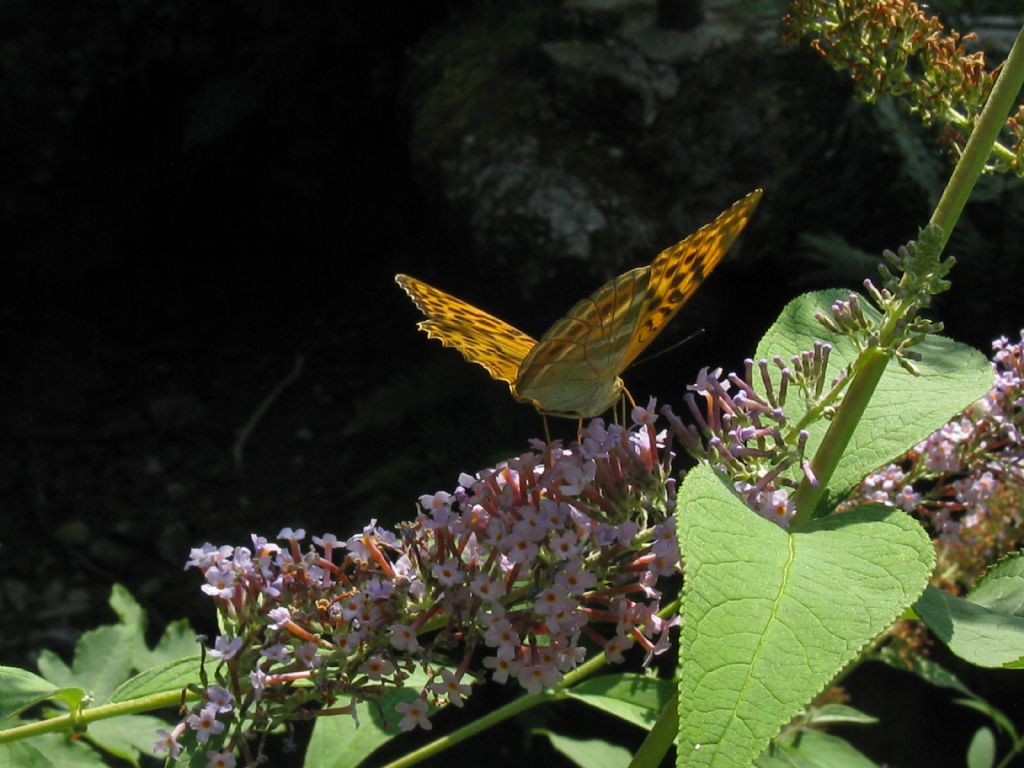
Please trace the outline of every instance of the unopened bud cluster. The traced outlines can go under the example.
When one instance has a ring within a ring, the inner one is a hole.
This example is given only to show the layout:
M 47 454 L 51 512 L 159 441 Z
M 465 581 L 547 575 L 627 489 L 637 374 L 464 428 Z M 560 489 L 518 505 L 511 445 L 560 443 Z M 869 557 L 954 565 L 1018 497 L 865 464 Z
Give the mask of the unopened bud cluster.
M 934 295 L 949 289 L 950 283 L 945 277 L 955 264 L 955 258 L 939 259 L 944 240 L 941 230 L 932 224 L 922 229 L 917 240 L 900 247 L 897 252 L 884 251 L 883 256 L 893 270 L 883 264 L 879 267 L 883 285 L 880 289 L 870 280 L 865 280 L 864 285 L 871 302 L 866 306 L 863 298 L 854 293 L 833 302 L 829 314 L 818 313 L 815 318 L 831 332 L 849 339 L 858 352 L 874 349 L 883 349 L 908 371 L 917 375 L 916 362 L 922 358 L 914 348 L 929 335 L 941 332 L 942 324 L 923 317 L 920 313 L 930 305 Z
M 845 372 L 829 381 L 828 368 L 831 345 L 817 341 L 814 347 L 785 361 L 777 356 L 771 361 L 746 359 L 743 377 L 733 372 L 722 378 L 722 369 L 702 369 L 696 383 L 687 387 L 686 401 L 693 424 L 686 424 L 666 405 L 662 410 L 679 442 L 695 458 L 708 461 L 732 479 L 736 488 L 752 507 L 771 520 L 785 526 L 796 511 L 790 497 L 802 479 L 815 484 L 816 480 L 805 454 L 808 418 L 822 417 L 845 385 Z M 789 397 L 798 398 L 803 416 L 800 423 L 793 423 L 784 408 Z

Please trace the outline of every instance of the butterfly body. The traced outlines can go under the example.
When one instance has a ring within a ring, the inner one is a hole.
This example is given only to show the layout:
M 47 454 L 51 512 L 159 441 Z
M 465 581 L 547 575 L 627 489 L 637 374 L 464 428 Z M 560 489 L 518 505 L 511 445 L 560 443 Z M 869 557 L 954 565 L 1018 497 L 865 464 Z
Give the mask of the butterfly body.
M 429 336 L 459 350 L 466 359 L 485 368 L 493 378 L 506 382 L 517 401 L 530 403 L 543 414 L 585 419 L 604 412 L 618 400 L 625 388 L 620 374 L 641 353 L 687 301 L 720 260 L 747 223 L 762 194 L 757 189 L 696 232 L 658 255 L 650 265 L 627 271 L 576 304 L 537 341 L 502 320 L 414 278 L 399 274 L 395 279 L 428 318 L 417 326 Z

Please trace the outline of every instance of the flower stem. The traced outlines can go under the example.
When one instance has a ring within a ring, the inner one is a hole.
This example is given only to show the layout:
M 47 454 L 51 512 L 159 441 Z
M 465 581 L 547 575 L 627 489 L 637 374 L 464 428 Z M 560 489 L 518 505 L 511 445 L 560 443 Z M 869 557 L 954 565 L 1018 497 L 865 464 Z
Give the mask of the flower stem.
M 930 220 L 942 229 L 945 244 L 991 154 L 997 138 L 1015 102 L 1024 82 L 1024 28 L 1022 28 L 1015 41 L 961 156 Z
M 930 220 L 941 229 L 943 248 L 991 154 L 998 135 L 1008 116 L 1024 83 L 1024 28 L 1022 28 L 1006 60 L 983 110 Z M 797 530 L 811 520 L 815 508 L 820 500 L 889 361 L 889 355 L 883 351 L 894 335 L 898 318 L 886 318 L 879 347 L 865 350 L 854 364 L 854 379 L 810 465 L 817 482 L 813 484 L 804 478 L 793 497 L 796 513 L 790 523 L 791 530 Z
M 78 716 L 64 715 L 25 724 L 0 731 L 0 743 L 33 737 L 48 733 L 72 730 L 77 724 L 86 725 L 94 721 L 177 706 L 182 702 L 182 688 L 120 702 L 82 709 Z M 187 700 L 194 700 L 198 698 L 197 694 L 189 692 L 185 694 Z
M 563 678 L 552 690 L 522 696 L 481 718 L 406 755 L 381 768 L 406 768 L 443 751 L 495 725 L 538 705 L 561 700 L 568 696 L 567 690 L 577 683 L 593 674 L 604 666 L 606 662 L 605 653 L 599 653 L 567 674 Z M 675 615 L 679 609 L 680 603 L 677 599 L 660 610 L 657 614 L 663 618 Z
M 557 700 L 564 695 L 544 691 L 540 693 L 522 696 L 445 736 L 440 737 L 432 742 L 393 761 L 382 768 L 408 768 L 427 758 L 435 755 L 526 710 L 543 703 Z
M 790 522 L 790 530 L 797 530 L 810 522 L 816 505 L 822 496 L 834 471 L 866 409 L 888 362 L 888 355 L 876 348 L 864 351 L 857 363 L 857 371 L 852 379 L 848 390 L 830 425 L 828 430 L 811 463 L 817 483 L 812 485 L 805 477 L 792 497 L 797 510 Z
M 679 728 L 678 692 L 671 697 L 652 728 L 631 761 L 630 768 L 657 768 L 663 761 L 665 755 L 673 744 Z

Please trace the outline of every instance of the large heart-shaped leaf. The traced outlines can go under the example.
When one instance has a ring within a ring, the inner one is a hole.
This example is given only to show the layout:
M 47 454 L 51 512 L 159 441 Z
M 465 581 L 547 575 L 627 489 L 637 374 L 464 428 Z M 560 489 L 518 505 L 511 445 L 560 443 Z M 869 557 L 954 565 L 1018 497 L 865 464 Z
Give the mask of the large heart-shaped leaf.
M 935 560 L 931 543 L 920 526 L 900 510 L 873 505 L 819 521 L 792 535 L 756 514 L 737 497 L 726 481 L 702 465 L 689 473 L 680 490 L 678 528 L 685 570 L 680 657 L 680 707 L 679 766 L 747 765 L 765 749 L 771 738 L 843 669 L 858 653 L 922 593 Z

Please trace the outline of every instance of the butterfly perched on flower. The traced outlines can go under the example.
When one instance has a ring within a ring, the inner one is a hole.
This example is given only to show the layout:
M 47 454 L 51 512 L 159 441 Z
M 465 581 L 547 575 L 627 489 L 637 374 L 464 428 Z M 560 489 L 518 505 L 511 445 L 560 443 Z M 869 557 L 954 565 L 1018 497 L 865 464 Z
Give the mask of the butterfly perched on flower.
M 763 192 L 757 189 L 728 208 L 714 220 L 675 245 L 661 252 L 650 265 L 627 271 L 576 304 L 537 341 L 507 323 L 459 299 L 407 275 L 397 274 L 396 281 L 428 319 L 417 324 L 427 335 L 459 350 L 468 361 L 483 366 L 494 379 L 506 382 L 517 401 L 530 403 L 542 414 L 584 419 L 607 411 L 621 396 L 625 388 L 620 376 L 676 314 L 723 257 L 748 222 Z

